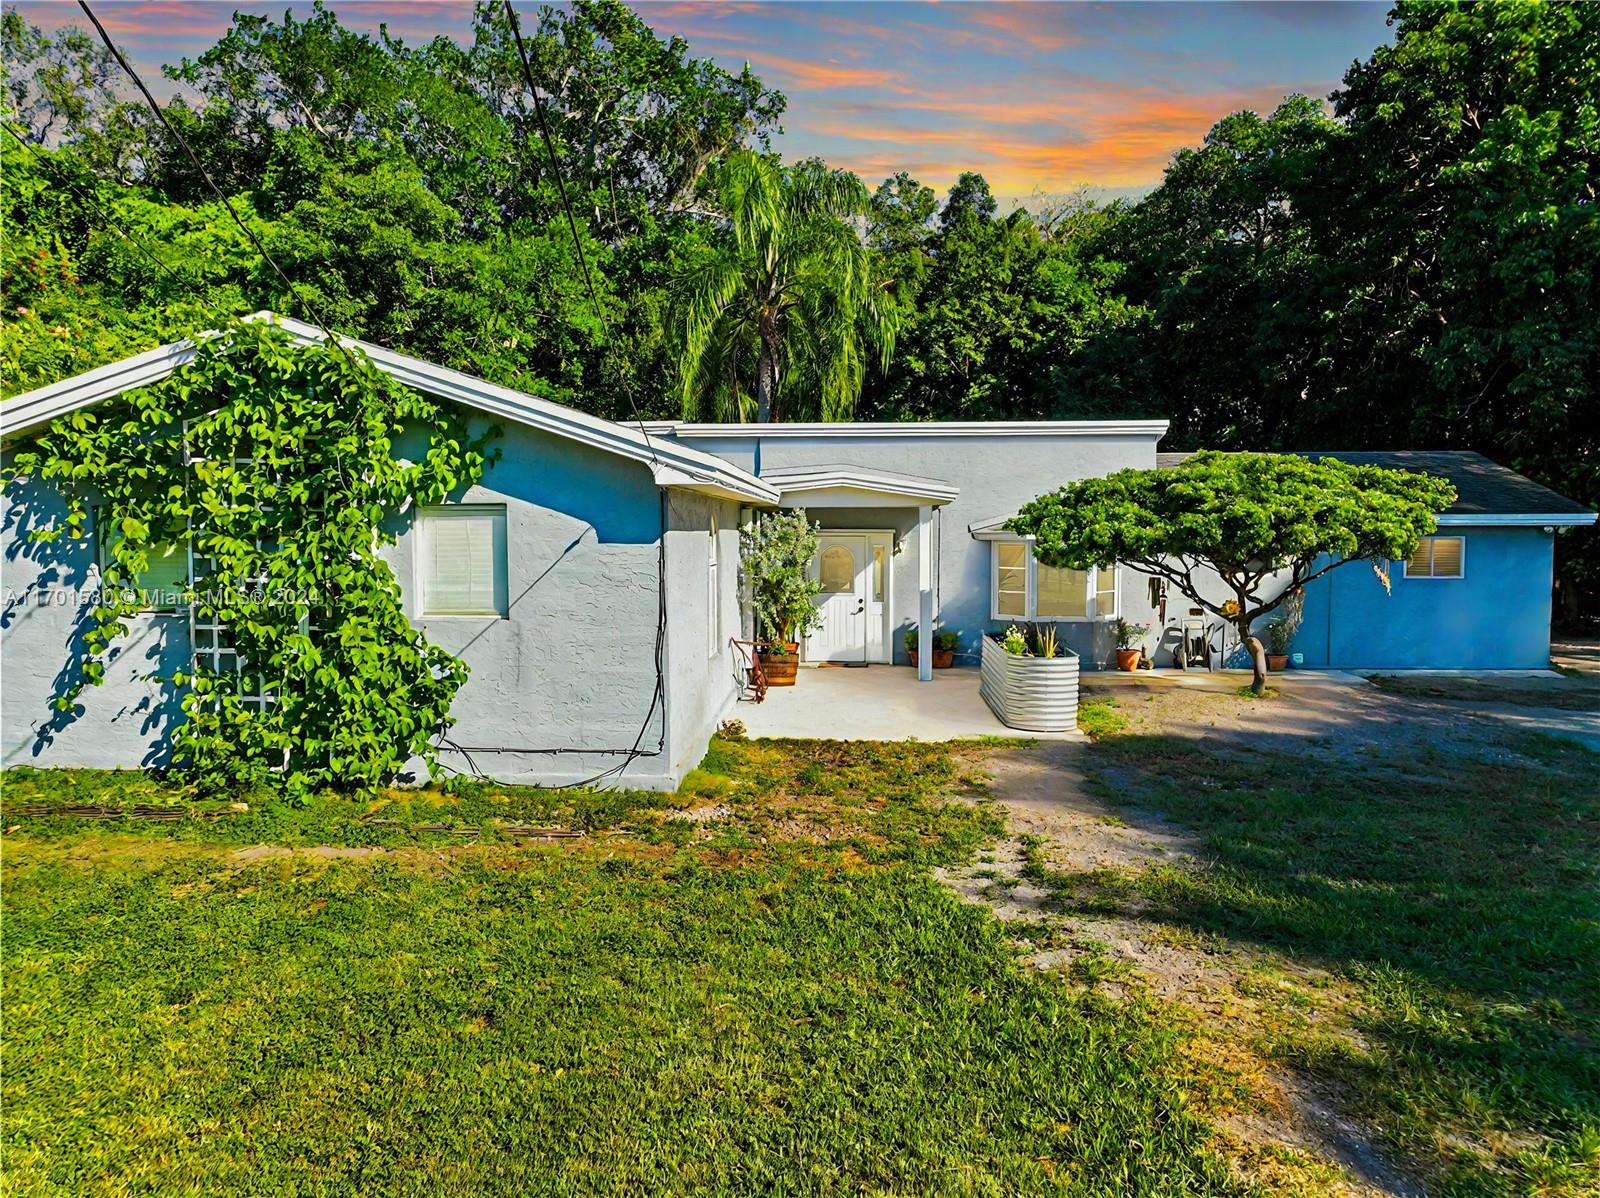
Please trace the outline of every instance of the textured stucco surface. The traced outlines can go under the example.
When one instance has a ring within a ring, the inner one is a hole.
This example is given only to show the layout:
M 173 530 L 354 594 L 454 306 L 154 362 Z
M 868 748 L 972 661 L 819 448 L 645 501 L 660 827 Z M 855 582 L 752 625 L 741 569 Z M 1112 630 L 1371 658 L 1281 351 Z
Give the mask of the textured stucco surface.
M 65 504 L 54 491 L 23 480 L 6 487 L 0 500 L 0 755 L 5 765 L 74 766 L 111 768 L 161 764 L 166 758 L 166 731 L 179 715 L 179 693 L 147 680 L 150 674 L 169 674 L 185 666 L 188 658 L 188 625 L 184 616 L 161 614 L 136 615 L 109 655 L 104 684 L 84 689 L 72 713 L 55 713 L 51 702 L 70 682 L 74 647 L 88 626 L 93 592 L 99 581 L 96 533 L 91 524 L 87 541 L 31 543 L 27 534 L 65 514 Z
M 980 637 L 1005 625 L 990 619 L 990 545 L 969 536 L 968 525 L 1015 512 L 1022 504 L 1065 483 L 1129 467 L 1148 468 L 1155 466 L 1156 441 L 1152 435 L 1065 432 L 1020 436 L 930 436 L 911 425 L 904 431 L 840 435 L 763 437 L 758 434 L 687 438 L 685 443 L 720 455 L 755 473 L 816 464 L 842 464 L 954 482 L 962 492 L 956 500 L 935 510 L 933 540 L 935 609 L 940 626 L 958 632 L 963 664 L 977 666 Z M 894 527 L 897 532 L 892 620 L 896 663 L 908 662 L 900 634 L 916 622 L 918 601 L 915 508 L 847 509 L 817 508 L 809 514 L 826 528 Z M 1090 669 L 1107 662 L 1114 644 L 1107 621 L 1061 623 L 1064 639 Z M 1145 588 L 1143 580 L 1124 571 L 1119 589 L 1125 612 L 1140 619 Z

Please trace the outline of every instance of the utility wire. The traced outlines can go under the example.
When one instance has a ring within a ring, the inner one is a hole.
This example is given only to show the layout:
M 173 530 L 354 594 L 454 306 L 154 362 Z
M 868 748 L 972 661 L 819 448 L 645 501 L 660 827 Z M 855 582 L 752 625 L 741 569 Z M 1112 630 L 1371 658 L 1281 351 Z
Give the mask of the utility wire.
M 556 151 L 542 98 L 534 81 L 517 14 L 510 0 L 504 0 L 504 6 L 517 48 L 524 80 L 533 100 L 540 136 L 550 160 L 559 198 L 571 233 L 596 319 L 609 337 L 610 325 L 599 301 L 566 187 L 559 157 Z M 630 406 L 654 465 L 661 466 L 630 387 L 624 384 L 621 389 Z
M 329 341 L 342 352 L 352 366 L 359 366 L 355 358 L 342 343 L 314 307 L 266 250 L 257 236 L 242 219 L 227 196 L 211 177 L 183 135 L 171 122 L 148 88 L 117 47 L 86 0 L 78 0 L 79 6 L 94 26 L 101 40 L 138 89 L 170 137 L 180 144 L 190 161 L 256 250 L 288 288 L 295 299 Z

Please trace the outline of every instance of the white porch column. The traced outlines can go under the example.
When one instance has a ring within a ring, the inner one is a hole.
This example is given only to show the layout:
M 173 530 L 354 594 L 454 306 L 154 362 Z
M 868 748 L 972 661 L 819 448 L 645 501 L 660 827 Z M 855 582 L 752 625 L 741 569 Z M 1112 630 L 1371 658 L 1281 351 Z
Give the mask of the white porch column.
M 933 647 L 933 608 L 931 540 L 932 505 L 919 505 L 918 529 L 919 622 L 918 627 L 918 667 L 919 681 L 932 681 Z

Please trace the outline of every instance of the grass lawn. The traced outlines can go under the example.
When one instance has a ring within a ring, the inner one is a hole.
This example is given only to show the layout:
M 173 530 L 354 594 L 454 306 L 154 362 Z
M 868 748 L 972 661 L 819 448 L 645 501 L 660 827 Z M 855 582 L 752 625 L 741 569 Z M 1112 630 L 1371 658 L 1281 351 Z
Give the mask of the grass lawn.
M 10 1194 L 580 1194 L 584 1193 L 1225 1194 L 1237 1191 L 1191 1107 L 1173 1031 L 1141 1004 L 1119 1004 L 1024 967 L 987 911 L 960 903 L 930 877 L 930 866 L 968 858 L 1001 830 L 999 818 L 963 777 L 980 750 L 944 746 L 719 742 L 679 796 L 521 792 L 398 795 L 375 805 L 326 798 L 303 810 L 269 805 L 171 824 L 16 814 L 22 805 L 161 800 L 160 785 L 132 775 L 8 772 L 4 792 L 4 1169 Z M 508 837 L 504 820 L 585 828 L 583 840 L 523 844 Z M 1563 1059 L 1541 1040 L 1540 1065 Z M 261 841 L 295 851 L 244 852 Z
M 1152 932 L 1254 951 L 1258 965 L 1241 987 L 1261 1014 L 1252 1028 L 1223 1027 L 1216 1034 L 1251 1043 L 1264 1055 L 1332 1083 L 1364 1120 L 1416 1162 L 1439 1194 L 1600 1195 L 1600 757 L 1564 742 L 1506 732 L 1500 760 L 1477 760 L 1444 747 L 1376 758 L 1356 752 L 1285 751 L 1268 735 L 1234 746 L 1163 732 L 1158 700 L 1125 703 L 1120 720 L 1098 711 L 1100 734 L 1085 752 L 1089 776 L 1131 825 L 1157 813 L 1199 834 L 1202 861 L 1067 875 L 1036 867 L 1066 910 L 1129 912 Z

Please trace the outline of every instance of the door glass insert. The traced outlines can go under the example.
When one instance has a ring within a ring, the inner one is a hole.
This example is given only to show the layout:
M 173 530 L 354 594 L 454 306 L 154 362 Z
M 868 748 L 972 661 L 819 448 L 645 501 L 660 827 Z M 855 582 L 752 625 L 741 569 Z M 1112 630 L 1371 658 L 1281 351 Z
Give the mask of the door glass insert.
M 885 596 L 885 550 L 883 545 L 879 544 L 872 547 L 873 578 L 872 599 L 874 603 L 883 603 Z
M 856 566 L 854 554 L 847 546 L 835 545 L 823 550 L 820 559 L 820 579 L 823 591 L 831 593 L 852 592 L 855 588 Z

